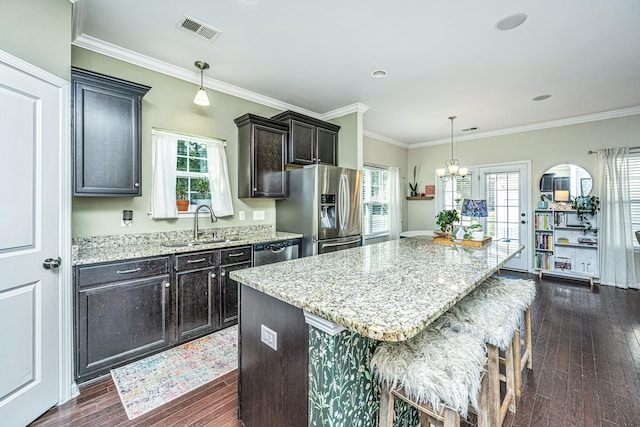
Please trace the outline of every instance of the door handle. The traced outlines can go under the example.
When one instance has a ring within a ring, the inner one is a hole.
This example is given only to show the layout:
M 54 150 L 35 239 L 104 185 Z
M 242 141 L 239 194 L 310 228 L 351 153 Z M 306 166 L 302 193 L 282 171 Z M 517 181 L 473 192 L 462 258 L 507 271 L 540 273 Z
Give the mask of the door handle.
M 61 263 L 61 259 L 60 257 L 56 258 L 58 259 L 48 258 L 44 260 L 42 265 L 45 269 L 49 270 L 53 269 L 57 269 L 60 267 Z
M 330 247 L 341 246 L 356 243 L 360 242 L 360 239 L 355 239 L 357 240 L 345 241 L 347 242 L 331 243 L 325 243 L 321 245 L 324 247 Z
M 526 221 L 525 220 L 521 220 L 521 224 L 526 224 Z

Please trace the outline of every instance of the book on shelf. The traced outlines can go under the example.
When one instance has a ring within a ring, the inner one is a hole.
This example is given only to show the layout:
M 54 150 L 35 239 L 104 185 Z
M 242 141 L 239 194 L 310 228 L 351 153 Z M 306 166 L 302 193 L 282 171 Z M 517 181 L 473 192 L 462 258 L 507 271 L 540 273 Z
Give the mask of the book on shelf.
M 556 256 L 554 262 L 554 269 L 558 270 L 569 271 L 571 270 L 571 258 L 565 257 L 560 257 Z

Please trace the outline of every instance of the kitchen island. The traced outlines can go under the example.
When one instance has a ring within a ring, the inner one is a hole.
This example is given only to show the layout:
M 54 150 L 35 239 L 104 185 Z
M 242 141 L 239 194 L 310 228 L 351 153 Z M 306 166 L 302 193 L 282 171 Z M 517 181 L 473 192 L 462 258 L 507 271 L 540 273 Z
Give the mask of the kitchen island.
M 231 277 L 241 283 L 239 388 L 240 416 L 247 427 L 276 425 L 343 426 L 367 426 L 376 424 L 379 398 L 377 385 L 370 375 L 369 360 L 378 342 L 405 340 L 417 334 L 522 250 L 523 246 L 514 242 L 496 242 L 477 248 L 435 243 L 431 237 L 415 237 L 233 272 Z M 405 408 L 399 408 L 398 425 L 413 425 L 415 414 Z

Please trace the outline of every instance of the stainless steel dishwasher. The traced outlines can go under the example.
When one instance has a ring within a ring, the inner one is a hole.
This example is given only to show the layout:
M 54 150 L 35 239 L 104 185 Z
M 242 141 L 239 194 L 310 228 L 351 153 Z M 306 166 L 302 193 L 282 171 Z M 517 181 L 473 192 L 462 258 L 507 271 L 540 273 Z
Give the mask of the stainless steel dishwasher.
M 300 239 L 286 239 L 288 240 L 283 240 L 264 243 L 258 243 L 253 245 L 253 266 L 257 266 L 294 259 L 299 257 L 299 249 Z

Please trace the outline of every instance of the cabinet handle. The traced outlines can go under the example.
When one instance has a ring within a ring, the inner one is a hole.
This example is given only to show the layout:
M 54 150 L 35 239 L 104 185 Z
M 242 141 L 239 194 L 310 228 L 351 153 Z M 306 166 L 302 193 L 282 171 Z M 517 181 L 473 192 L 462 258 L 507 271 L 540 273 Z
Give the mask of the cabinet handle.
M 253 191 L 257 191 L 257 187 L 256 189 L 254 186 Z
M 216 274 L 212 272 L 210 275 L 211 278 L 216 278 Z
M 141 268 L 137 267 L 139 268 L 127 270 L 117 270 L 117 274 L 128 274 L 137 272 L 141 270 Z
M 164 283 L 165 288 L 169 288 L 171 286 L 170 282 L 165 282 L 165 285 Z
M 221 271 L 221 276 L 225 277 L 226 275 L 226 271 L 224 270 Z
M 136 188 L 140 186 L 140 184 L 136 182 L 135 184 L 134 182 L 134 187 L 136 187 Z
M 206 261 L 206 258 L 200 258 L 202 259 L 192 260 L 187 260 L 187 263 L 190 264 L 194 263 L 198 263 Z
M 321 162 L 321 159 L 319 158 L 316 160 L 319 162 Z
M 236 257 L 244 255 L 244 254 L 245 253 L 242 252 L 238 253 L 228 254 L 228 257 Z

